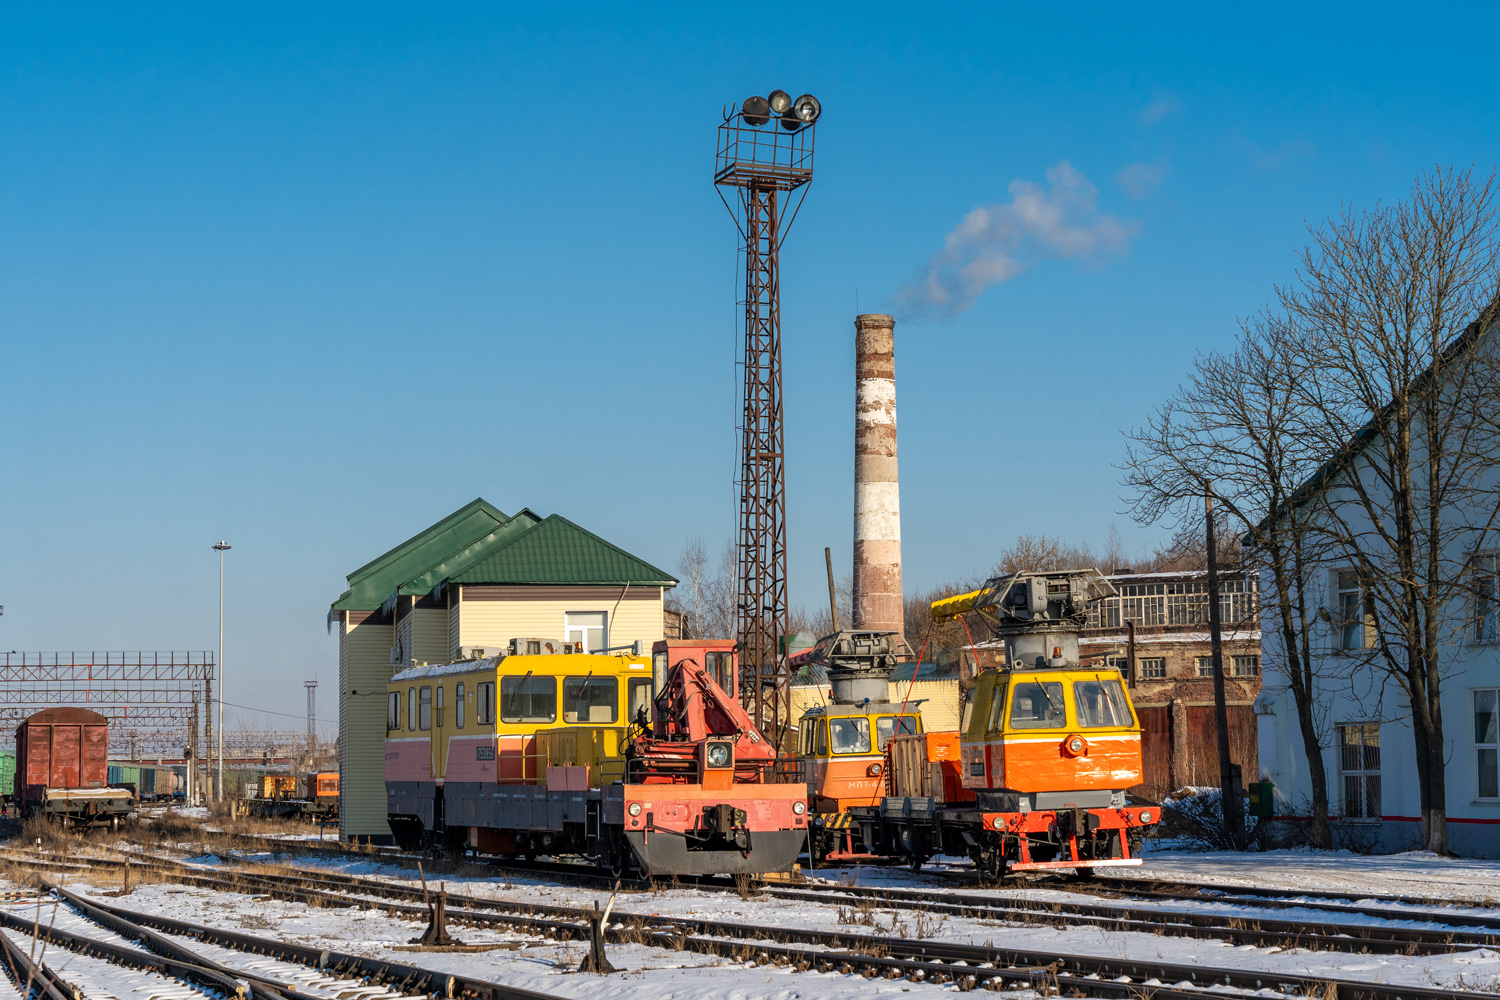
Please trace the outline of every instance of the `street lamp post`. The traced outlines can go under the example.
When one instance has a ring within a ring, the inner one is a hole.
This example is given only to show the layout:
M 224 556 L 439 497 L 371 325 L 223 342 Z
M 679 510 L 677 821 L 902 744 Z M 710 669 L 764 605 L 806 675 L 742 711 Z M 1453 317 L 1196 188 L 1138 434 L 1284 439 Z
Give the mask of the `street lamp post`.
M 219 604 L 219 626 L 217 672 L 217 719 L 216 726 L 217 748 L 217 776 L 215 784 L 215 793 L 218 800 L 223 801 L 223 645 L 224 623 L 224 553 L 232 547 L 226 542 L 221 540 L 212 546 L 220 555 Z

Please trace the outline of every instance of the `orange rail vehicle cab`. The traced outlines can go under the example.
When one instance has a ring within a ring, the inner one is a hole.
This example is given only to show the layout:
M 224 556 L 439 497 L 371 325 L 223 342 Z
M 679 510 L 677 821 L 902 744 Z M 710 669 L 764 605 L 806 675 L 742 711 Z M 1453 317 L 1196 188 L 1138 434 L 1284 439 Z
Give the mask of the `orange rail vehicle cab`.
M 1010 673 L 995 671 L 983 673 L 976 683 L 962 746 L 963 784 L 971 789 L 1004 789 L 1024 793 L 1124 790 L 1142 781 L 1141 731 L 1118 673 L 1112 670 L 1054 669 Z
M 814 813 L 841 813 L 851 807 L 875 807 L 885 793 L 886 748 L 893 737 L 922 733 L 921 720 L 917 712 L 893 704 L 878 703 L 862 705 L 837 705 L 812 708 L 803 715 L 799 725 L 799 759 L 804 779 L 809 787 Z

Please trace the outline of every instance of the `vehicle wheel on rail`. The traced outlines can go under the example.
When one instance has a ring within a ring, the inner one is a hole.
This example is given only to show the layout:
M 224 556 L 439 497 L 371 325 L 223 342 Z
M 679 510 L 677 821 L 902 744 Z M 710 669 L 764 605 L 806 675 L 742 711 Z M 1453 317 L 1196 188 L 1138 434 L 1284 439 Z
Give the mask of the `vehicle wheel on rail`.
M 909 869 L 914 873 L 920 871 L 923 866 L 931 857 L 918 854 L 916 855 L 911 855 L 908 860 Z
M 525 860 L 529 863 L 534 862 L 538 856 L 537 851 L 528 851 L 523 854 Z
M 809 838 L 809 867 L 813 869 L 820 869 L 824 867 L 829 852 L 828 847 L 823 841 L 822 836 L 816 831 L 810 831 Z

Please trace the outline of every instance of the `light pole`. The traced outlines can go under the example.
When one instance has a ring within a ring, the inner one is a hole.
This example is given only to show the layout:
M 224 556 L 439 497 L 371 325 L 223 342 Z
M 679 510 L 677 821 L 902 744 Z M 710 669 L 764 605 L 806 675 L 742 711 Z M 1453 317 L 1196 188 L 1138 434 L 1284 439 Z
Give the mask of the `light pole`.
M 217 719 L 216 726 L 217 748 L 217 776 L 215 784 L 215 796 L 221 802 L 223 798 L 223 646 L 224 622 L 224 553 L 232 547 L 222 539 L 211 547 L 220 554 L 219 602 L 219 632 L 217 670 Z

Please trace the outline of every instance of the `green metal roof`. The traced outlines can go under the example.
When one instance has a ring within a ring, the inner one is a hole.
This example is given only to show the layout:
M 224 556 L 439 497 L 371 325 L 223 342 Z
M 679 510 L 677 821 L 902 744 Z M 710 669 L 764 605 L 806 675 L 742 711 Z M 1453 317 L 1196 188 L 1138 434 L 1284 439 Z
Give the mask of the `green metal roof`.
M 449 576 L 450 582 L 465 584 L 585 584 L 675 586 L 678 581 L 666 572 L 639 559 L 555 513 L 518 534 L 511 536 L 461 570 Z
M 401 585 L 426 572 L 435 565 L 489 534 L 510 519 L 503 512 L 480 497 L 348 575 L 349 588 L 332 606 L 333 611 L 378 609 Z
M 540 523 L 543 518 L 527 509 L 523 509 L 487 534 L 448 556 L 421 575 L 400 586 L 400 594 L 421 596 L 431 592 L 445 581 L 466 570 L 499 546 Z

